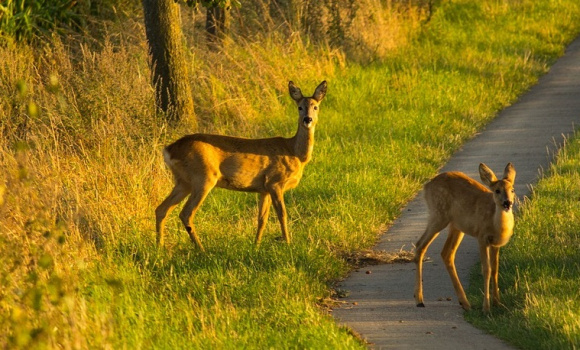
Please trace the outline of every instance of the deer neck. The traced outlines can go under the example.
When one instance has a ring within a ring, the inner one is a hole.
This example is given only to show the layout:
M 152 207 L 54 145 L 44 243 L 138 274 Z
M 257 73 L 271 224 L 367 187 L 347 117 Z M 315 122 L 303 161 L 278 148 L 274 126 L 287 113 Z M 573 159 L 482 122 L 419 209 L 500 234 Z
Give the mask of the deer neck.
M 293 144 L 293 148 L 295 156 L 299 158 L 301 162 L 306 163 L 310 161 L 312 154 L 314 142 L 314 127 L 307 129 L 299 126 L 296 135 L 292 139 Z
M 512 209 L 508 212 L 496 206 L 494 216 L 494 224 L 496 232 L 496 243 L 499 247 L 507 243 L 511 237 L 513 233 L 514 221 L 514 217 Z

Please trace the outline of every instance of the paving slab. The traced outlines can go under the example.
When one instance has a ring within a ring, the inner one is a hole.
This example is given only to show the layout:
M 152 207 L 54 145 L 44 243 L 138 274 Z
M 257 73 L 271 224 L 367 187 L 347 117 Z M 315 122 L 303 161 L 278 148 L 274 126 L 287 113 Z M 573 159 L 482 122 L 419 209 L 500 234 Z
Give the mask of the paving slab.
M 424 263 L 424 296 L 425 308 L 416 307 L 413 295 L 414 287 L 415 267 L 413 263 L 386 264 L 366 267 L 354 271 L 337 287 L 350 293 L 339 307 L 332 311 L 339 323 L 349 327 L 362 336 L 374 349 L 512 349 L 508 344 L 472 326 L 463 319 L 463 309 L 459 305 L 450 280 L 440 255 L 446 235 L 444 230 L 431 245 L 427 253 L 430 260 Z M 499 177 L 508 162 L 512 162 L 517 172 L 515 189 L 519 199 L 530 195 L 531 188 L 538 180 L 543 170 L 548 168 L 556 151 L 580 123 L 580 37 L 569 45 L 566 52 L 536 84 L 514 104 L 504 110 L 483 130 L 454 154 L 441 171 L 461 171 L 479 181 L 478 165 L 485 162 Z M 427 209 L 422 192 L 405 207 L 400 216 L 382 236 L 374 249 L 395 252 L 401 250 L 412 250 L 415 243 L 424 231 L 427 220 Z M 457 272 L 465 289 L 468 284 L 470 271 L 479 260 L 477 243 L 474 238 L 466 236 L 457 252 L 456 261 Z

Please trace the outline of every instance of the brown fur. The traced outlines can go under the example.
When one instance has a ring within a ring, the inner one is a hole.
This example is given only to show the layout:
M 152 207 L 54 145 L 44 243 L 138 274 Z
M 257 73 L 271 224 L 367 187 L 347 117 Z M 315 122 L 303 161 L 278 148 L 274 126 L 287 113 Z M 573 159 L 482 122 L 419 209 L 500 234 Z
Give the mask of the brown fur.
M 454 262 L 456 251 L 462 240 L 465 233 L 476 238 L 479 242 L 482 271 L 484 278 L 484 295 L 483 310 L 487 313 L 490 309 L 489 290 L 491 278 L 493 282 L 493 298 L 494 304 L 499 304 L 498 270 L 499 258 L 499 248 L 508 242 L 513 232 L 514 220 L 512 208 L 515 198 L 513 187 L 516 173 L 510 162 L 504 170 L 503 179 L 498 180 L 492 171 L 484 164 L 480 164 L 479 171 L 482 180 L 492 191 L 460 172 L 449 172 L 440 174 L 424 186 L 425 197 L 429 210 L 429 217 L 426 230 L 416 244 L 415 262 L 417 265 L 415 295 L 417 306 L 423 306 L 422 267 L 424 256 L 429 245 L 445 227 L 449 228 L 448 236 L 441 254 L 451 279 L 460 303 L 466 311 L 471 308 L 457 275 Z M 503 206 L 509 204 L 509 211 Z
M 305 165 L 310 161 L 314 142 L 314 131 L 318 118 L 318 107 L 326 93 L 327 85 L 324 80 L 316 89 L 313 97 L 304 97 L 298 87 L 289 81 L 289 93 L 296 103 L 299 111 L 298 128 L 296 135 L 290 138 L 279 137 L 260 139 L 250 139 L 208 134 L 196 134 L 184 136 L 164 149 L 164 158 L 175 178 L 175 185 L 172 191 L 156 210 L 157 243 L 162 246 L 164 242 L 164 223 L 169 212 L 182 200 L 190 196 L 179 215 L 192 241 L 203 251 L 203 247 L 193 225 L 193 217 L 211 189 L 218 187 L 237 191 L 256 192 L 260 194 L 258 221 L 258 227 L 255 244 L 259 244 L 269 212 L 270 205 L 274 205 L 280 223 L 283 236 L 289 244 L 291 239 L 287 229 L 287 221 L 283 193 L 297 186 L 302 176 Z

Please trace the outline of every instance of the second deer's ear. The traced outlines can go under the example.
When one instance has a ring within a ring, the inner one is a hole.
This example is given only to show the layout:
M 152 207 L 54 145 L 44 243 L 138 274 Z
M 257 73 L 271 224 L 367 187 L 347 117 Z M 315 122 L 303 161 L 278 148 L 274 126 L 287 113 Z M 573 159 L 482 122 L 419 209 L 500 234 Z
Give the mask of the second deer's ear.
M 290 96 L 297 102 L 299 102 L 302 98 L 303 100 L 303 95 L 300 89 L 291 81 L 289 81 L 289 84 L 288 84 Z
M 491 187 L 492 183 L 496 182 L 497 178 L 491 169 L 484 164 L 480 162 L 479 169 L 480 177 L 486 186 Z
M 516 173 L 515 168 L 514 168 L 512 163 L 511 162 L 507 164 L 505 170 L 504 169 L 503 179 L 508 181 L 514 185 Z
M 327 83 L 326 81 L 322 81 L 316 89 L 313 95 L 313 97 L 316 101 L 320 102 L 325 96 L 327 91 Z

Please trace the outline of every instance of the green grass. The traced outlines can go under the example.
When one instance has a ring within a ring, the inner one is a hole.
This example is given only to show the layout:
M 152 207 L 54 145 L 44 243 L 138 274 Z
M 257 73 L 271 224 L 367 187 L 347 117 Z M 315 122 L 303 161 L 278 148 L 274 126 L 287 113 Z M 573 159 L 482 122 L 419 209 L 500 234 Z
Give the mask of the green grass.
M 476 311 L 467 313 L 468 320 L 476 325 L 522 349 L 576 349 L 580 343 L 580 301 L 577 294 L 580 289 L 580 220 L 580 134 L 577 133 L 560 152 L 547 174 L 534 188 L 532 199 L 528 201 L 520 208 L 516 223 L 515 234 L 510 243 L 502 252 L 500 271 L 500 285 L 502 289 L 502 307 L 494 309 L 490 316 L 485 316 Z M 474 277 L 469 291 L 472 297 L 481 299 L 481 292 L 476 288 L 482 284 L 481 278 Z
M 110 36 L 104 44 L 64 44 L 57 39 L 48 47 L 0 48 L 0 169 L 5 179 L 0 183 L 0 284 L 0 313 L 8 316 L 0 321 L 0 344 L 15 347 L 154 348 L 364 348 L 347 329 L 337 326 L 326 310 L 333 284 L 349 271 L 347 256 L 372 246 L 383 228 L 459 146 L 533 84 L 580 31 L 580 5 L 573 0 L 504 2 L 466 1 L 441 2 L 428 23 L 401 23 L 410 32 L 375 62 L 363 65 L 349 60 L 349 55 L 329 48 L 313 46 L 300 38 L 264 37 L 255 42 L 232 43 L 223 56 L 192 47 L 192 84 L 202 131 L 254 137 L 289 136 L 296 130 L 296 109 L 286 91 L 287 80 L 294 80 L 308 95 L 323 78 L 329 81 L 328 97 L 322 102 L 313 157 L 298 188 L 285 194 L 293 242 L 289 247 L 275 239 L 281 232 L 272 214 L 259 250 L 253 246 L 257 213 L 257 196 L 216 189 L 212 191 L 194 220 L 207 252 L 201 255 L 191 244 L 175 212 L 168 218 L 166 248 L 159 252 L 154 245 L 154 209 L 171 190 L 171 178 L 162 161 L 160 148 L 188 131 L 187 124 L 172 131 L 155 115 L 142 34 L 135 30 L 140 22 L 125 21 L 120 27 L 132 35 Z

